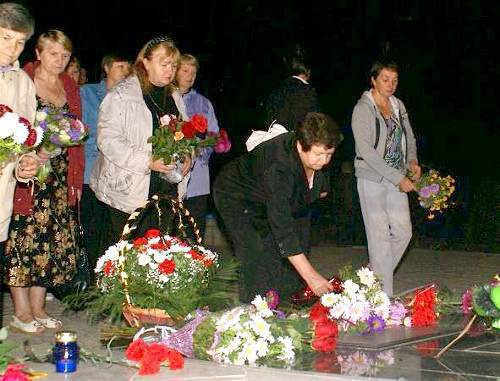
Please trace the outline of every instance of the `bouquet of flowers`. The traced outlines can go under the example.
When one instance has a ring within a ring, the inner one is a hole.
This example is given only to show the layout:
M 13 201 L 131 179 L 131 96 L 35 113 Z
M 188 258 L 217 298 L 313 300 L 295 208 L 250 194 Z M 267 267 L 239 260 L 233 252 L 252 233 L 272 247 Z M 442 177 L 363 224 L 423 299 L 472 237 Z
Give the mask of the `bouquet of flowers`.
M 88 129 L 75 115 L 52 107 L 46 106 L 36 113 L 35 125 L 43 130 L 43 140 L 41 146 L 47 150 L 54 157 L 60 154 L 62 148 L 80 145 L 84 143 L 88 136 Z M 44 183 L 51 171 L 50 162 L 49 160 L 38 170 L 37 177 L 40 183 Z
M 342 290 L 339 292 L 331 292 L 323 295 L 320 300 L 321 304 L 329 310 L 329 316 L 338 322 L 341 331 L 348 332 L 375 332 L 383 330 L 390 315 L 390 300 L 386 293 L 382 291 L 381 284 L 372 271 L 367 268 L 363 267 L 355 272 L 350 268 L 346 266 L 341 277 L 342 281 Z
M 0 105 L 0 165 L 5 162 L 12 160 L 16 155 L 24 153 L 32 149 L 40 144 L 42 140 L 43 132 L 39 127 L 32 127 L 29 121 L 13 112 L 11 108 L 5 105 Z
M 217 254 L 199 245 L 191 246 L 178 238 L 162 234 L 156 229 L 149 229 L 144 236 L 131 241 L 120 241 L 106 250 L 105 254 L 98 259 L 95 271 L 97 275 L 99 296 L 92 302 L 91 307 L 96 313 L 108 313 L 114 321 L 119 319 L 122 313 L 123 302 L 133 300 L 133 305 L 142 309 L 158 309 L 165 312 L 175 321 L 181 320 L 189 313 L 198 307 L 210 305 L 226 305 L 232 295 L 227 283 L 235 280 L 236 266 L 229 264 L 221 271 L 221 265 Z
M 140 339 L 136 339 L 127 348 L 125 352 L 125 356 L 129 363 L 139 363 L 139 375 L 149 375 L 159 373 L 161 365 L 167 365 L 172 370 L 182 369 L 184 366 L 184 359 L 180 353 L 160 343 L 153 343 L 149 344 Z
M 177 350 L 187 357 L 193 357 L 225 363 L 237 364 L 270 363 L 290 364 L 294 361 L 296 352 L 313 350 L 324 352 L 330 352 L 334 350 L 338 333 L 337 325 L 327 316 L 326 312 L 317 309 L 310 313 L 302 314 L 294 313 L 287 316 L 281 311 L 276 309 L 280 299 L 275 292 L 269 291 L 264 298 L 258 294 L 250 305 L 243 305 L 224 311 L 212 313 L 206 310 L 197 310 L 195 317 L 178 330 L 164 336 L 162 342 L 166 345 Z
M 416 186 L 418 193 L 418 198 L 421 206 L 429 211 L 427 218 L 430 220 L 435 219 L 435 211 L 442 211 L 450 206 L 449 198 L 455 190 L 455 181 L 451 176 L 441 177 L 438 171 L 432 169 L 426 173 L 417 181 Z

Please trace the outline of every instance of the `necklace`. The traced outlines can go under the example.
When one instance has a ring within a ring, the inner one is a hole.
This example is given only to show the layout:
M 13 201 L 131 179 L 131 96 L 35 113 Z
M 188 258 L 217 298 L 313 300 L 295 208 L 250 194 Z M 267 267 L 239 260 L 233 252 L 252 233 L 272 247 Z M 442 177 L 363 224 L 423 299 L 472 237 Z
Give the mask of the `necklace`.
M 158 104 L 151 95 L 152 94 L 148 94 L 148 97 L 151 101 L 155 107 L 156 107 L 160 114 L 165 114 L 164 108 L 159 106 Z

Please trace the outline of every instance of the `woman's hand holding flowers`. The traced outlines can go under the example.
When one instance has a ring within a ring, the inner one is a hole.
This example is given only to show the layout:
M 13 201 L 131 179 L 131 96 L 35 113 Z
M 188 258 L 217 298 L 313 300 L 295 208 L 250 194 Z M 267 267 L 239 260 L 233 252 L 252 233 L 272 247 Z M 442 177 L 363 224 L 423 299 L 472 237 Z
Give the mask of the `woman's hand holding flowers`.
M 163 173 L 167 173 L 175 169 L 175 165 L 166 165 L 163 160 L 162 158 L 155 160 L 151 160 L 151 162 L 149 166 L 152 171 L 160 172 Z

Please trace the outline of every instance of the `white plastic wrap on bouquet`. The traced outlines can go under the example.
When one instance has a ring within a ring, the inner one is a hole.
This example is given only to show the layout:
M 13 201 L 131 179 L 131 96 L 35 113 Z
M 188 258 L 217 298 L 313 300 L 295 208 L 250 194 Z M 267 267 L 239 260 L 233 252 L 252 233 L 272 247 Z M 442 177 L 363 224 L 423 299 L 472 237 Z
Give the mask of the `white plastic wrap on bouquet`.
M 176 184 L 180 182 L 183 178 L 182 171 L 183 163 L 179 161 L 181 160 L 175 160 L 171 165 L 175 166 L 172 170 L 165 173 L 161 172 L 159 175 L 162 179 L 172 184 Z
M 62 148 L 60 147 L 56 147 L 55 149 L 51 151 L 47 151 L 49 155 L 49 159 L 42 165 L 39 168 L 37 172 L 36 177 L 39 182 L 40 183 L 44 183 L 46 182 L 49 175 L 52 171 L 50 160 L 51 159 L 56 157 L 62 153 Z

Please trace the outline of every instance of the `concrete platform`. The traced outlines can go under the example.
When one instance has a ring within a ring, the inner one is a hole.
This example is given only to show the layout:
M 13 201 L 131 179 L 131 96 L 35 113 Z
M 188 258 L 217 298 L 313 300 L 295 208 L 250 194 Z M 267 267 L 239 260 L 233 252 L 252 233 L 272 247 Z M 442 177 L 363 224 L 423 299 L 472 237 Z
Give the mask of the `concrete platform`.
M 298 359 L 294 369 L 281 369 L 258 367 L 225 366 L 214 363 L 196 360 L 187 360 L 185 369 L 178 371 L 163 369 L 157 376 L 139 377 L 135 369 L 118 366 L 80 364 L 77 373 L 66 375 L 56 374 L 51 364 L 28 363 L 32 369 L 49 371 L 49 375 L 46 380 L 116 381 L 121 380 L 245 380 L 272 381 L 333 380 L 360 380 L 364 379 L 379 380 L 500 380 L 500 335 L 484 333 L 476 337 L 465 337 L 438 361 L 432 357 L 455 336 L 445 337 L 383 351 L 366 351 L 339 347 L 334 354 L 312 354 Z M 500 255 L 464 252 L 443 252 L 427 250 L 411 250 L 404 259 L 395 277 L 395 291 L 399 292 L 432 282 L 460 291 L 473 284 L 486 282 L 500 267 Z M 333 275 L 340 267 L 350 262 L 356 267 L 367 263 L 366 248 L 315 246 L 311 256 L 312 261 L 325 276 Z M 58 301 L 47 302 L 49 312 L 64 321 L 65 328 L 76 330 L 79 335 L 79 345 L 88 350 L 105 353 L 99 341 L 99 327 L 87 324 L 84 312 L 64 314 Z M 50 350 L 53 340 L 53 332 L 47 331 L 39 337 L 12 332 L 9 339 L 19 343 L 18 355 L 23 355 L 22 344 L 27 339 L 38 357 L 43 358 Z M 5 324 L 9 322 L 13 311 L 10 299 L 6 294 L 4 308 Z M 123 350 L 115 349 L 112 357 L 119 358 L 123 356 Z

